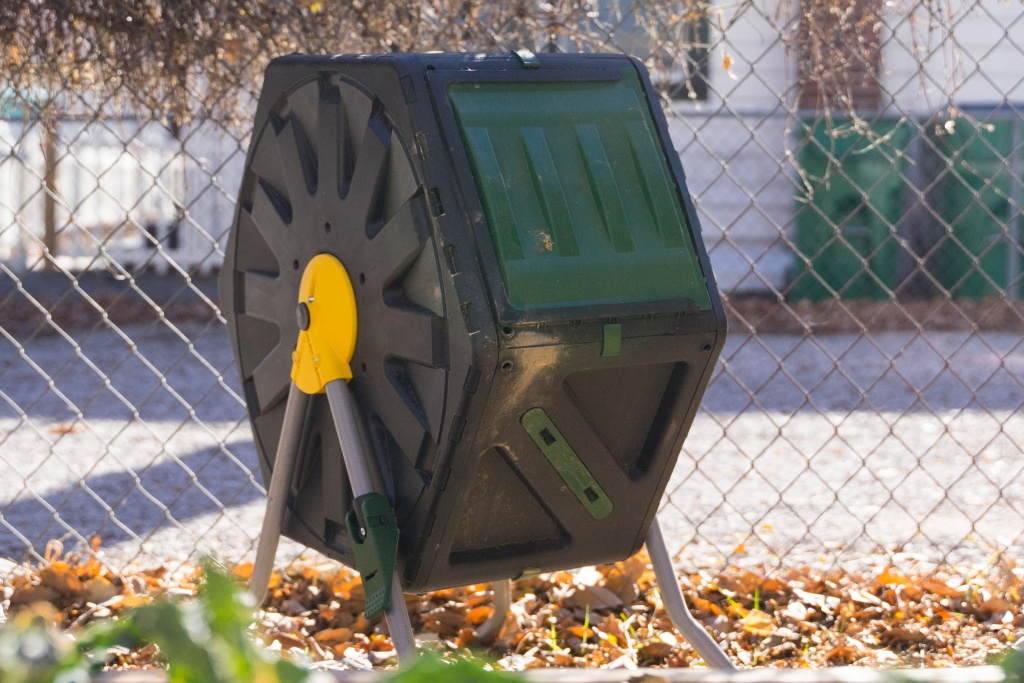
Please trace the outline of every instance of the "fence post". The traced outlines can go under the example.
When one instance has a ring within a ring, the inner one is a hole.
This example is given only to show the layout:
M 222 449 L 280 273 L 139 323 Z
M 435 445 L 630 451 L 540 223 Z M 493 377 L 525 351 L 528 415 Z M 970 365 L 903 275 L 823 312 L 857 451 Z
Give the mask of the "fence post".
M 46 256 L 43 262 L 44 270 L 51 271 L 55 270 L 56 247 L 56 204 L 57 182 L 57 166 L 59 160 L 57 156 L 57 117 L 49 107 L 41 116 L 40 121 L 42 126 L 44 173 L 44 231 L 43 240 Z

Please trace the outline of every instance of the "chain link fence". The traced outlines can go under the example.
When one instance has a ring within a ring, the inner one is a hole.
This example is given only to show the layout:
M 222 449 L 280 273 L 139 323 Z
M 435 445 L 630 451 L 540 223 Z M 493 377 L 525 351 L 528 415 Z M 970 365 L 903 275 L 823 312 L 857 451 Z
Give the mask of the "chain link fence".
M 423 5 L 383 27 L 346 17 L 315 21 L 331 3 L 289 4 L 304 50 L 450 48 L 604 49 L 630 52 L 646 59 L 659 86 L 730 317 L 730 338 L 662 505 L 665 536 L 689 567 L 734 563 L 773 567 L 894 561 L 974 562 L 1000 552 L 1019 558 L 1024 526 L 1024 376 L 1021 221 L 1024 192 L 1024 76 L 1024 7 L 1015 1 L 980 0 L 942 9 L 935 3 L 832 2 L 634 3 L 600 0 L 593 4 Z M 120 63 L 101 47 L 81 46 L 82 62 L 45 71 L 47 52 L 6 56 L 0 84 L 0 557 L 42 560 L 48 540 L 97 550 L 107 562 L 176 565 L 203 548 L 230 562 L 252 555 L 265 498 L 215 287 L 242 170 L 257 76 L 267 58 L 287 47 L 278 33 L 262 42 L 227 23 L 217 62 L 198 60 L 174 88 L 139 94 L 87 84 L 83 63 L 102 75 L 119 74 Z M 10 20 L 28 32 L 44 30 L 15 11 Z

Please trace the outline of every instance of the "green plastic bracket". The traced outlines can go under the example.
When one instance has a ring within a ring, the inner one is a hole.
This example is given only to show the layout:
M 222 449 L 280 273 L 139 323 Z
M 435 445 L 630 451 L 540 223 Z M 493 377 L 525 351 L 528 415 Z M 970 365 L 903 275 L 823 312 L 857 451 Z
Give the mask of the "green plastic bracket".
M 513 51 L 513 53 L 520 61 L 524 68 L 529 69 L 539 69 L 541 65 L 536 55 L 528 49 L 523 48 Z
M 521 423 L 528 433 L 581 503 L 594 519 L 601 520 L 608 516 L 614 508 L 611 501 L 572 448 L 554 425 L 543 409 L 538 407 L 526 411 L 521 418 Z
M 392 577 L 395 570 L 398 544 L 398 531 L 394 513 L 387 497 L 379 493 L 371 493 L 357 498 L 354 502 L 355 509 L 349 512 L 345 520 L 348 533 L 353 545 L 357 568 L 361 576 L 366 598 L 365 617 L 371 620 L 383 615 L 391 605 L 392 595 Z M 356 510 L 360 511 L 363 522 L 362 529 Z
M 604 324 L 603 330 L 602 357 L 611 357 L 618 356 L 621 351 L 621 324 L 615 323 L 613 324 Z

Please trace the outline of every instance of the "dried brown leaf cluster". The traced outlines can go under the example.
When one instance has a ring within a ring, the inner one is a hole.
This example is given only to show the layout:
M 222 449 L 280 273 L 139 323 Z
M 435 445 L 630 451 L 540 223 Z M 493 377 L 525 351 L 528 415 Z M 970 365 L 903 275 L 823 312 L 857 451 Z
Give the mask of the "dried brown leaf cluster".
M 791 569 L 768 576 L 733 567 L 715 574 L 705 571 L 683 578 L 683 588 L 692 611 L 739 664 L 802 667 L 846 664 L 939 666 L 983 663 L 991 655 L 1002 650 L 1023 625 L 1024 573 L 1010 560 L 1000 556 L 986 568 L 934 568 L 919 576 L 889 568 L 871 577 L 837 570 L 825 574 Z M 556 666 L 590 667 L 689 666 L 701 662 L 690 646 L 677 635 L 663 607 L 645 554 L 611 565 L 543 575 L 515 584 L 513 606 L 495 642 L 480 644 L 473 630 L 491 615 L 490 585 L 479 585 L 407 597 L 407 605 L 420 640 L 435 641 L 440 648 L 455 652 L 482 648 L 502 666 L 515 669 Z M 265 631 L 281 647 L 312 651 L 317 658 L 371 666 L 387 663 L 394 657 L 383 622 L 368 622 L 361 616 L 362 596 L 357 577 L 333 564 L 297 566 L 275 585 L 262 620 Z
M 743 666 L 814 667 L 849 664 L 883 666 L 939 666 L 979 664 L 1004 648 L 1023 627 L 1024 571 L 1009 559 L 998 555 L 986 567 L 932 567 L 919 574 L 888 568 L 868 576 L 844 571 L 783 570 L 768 576 L 738 568 L 687 575 L 681 581 L 690 609 L 735 661 Z M 484 584 L 405 597 L 418 640 L 453 656 L 473 652 L 495 659 L 503 668 L 685 666 L 702 665 L 691 647 L 675 633 L 663 607 L 645 554 L 611 565 L 545 574 L 515 584 L 512 608 L 494 642 L 480 643 L 474 630 L 491 615 L 491 586 Z M 363 615 L 364 595 L 357 575 L 332 561 L 295 562 L 283 576 L 275 573 L 266 607 L 256 617 L 269 647 L 312 657 L 328 666 L 371 667 L 391 665 L 396 657 L 382 620 L 367 621 Z M 41 566 L 22 566 L 1 578 L 4 612 L 32 608 L 72 631 L 95 619 L 116 618 L 126 609 L 165 594 L 194 595 L 201 578 L 196 570 L 170 576 L 164 569 L 113 574 L 91 555 L 61 557 L 57 546 Z M 137 667 L 157 664 L 154 648 L 122 653 L 120 667 Z M 236 567 L 240 579 L 246 579 L 251 565 Z
M 99 539 L 94 539 L 91 553 L 70 553 L 62 556 L 63 549 L 60 543 L 51 541 L 46 550 L 44 562 L 37 565 L 0 565 L 0 625 L 10 613 L 29 609 L 56 626 L 66 629 L 72 635 L 87 624 L 102 619 L 115 619 L 132 608 L 149 602 L 161 595 L 195 596 L 201 576 L 198 569 L 188 568 L 173 574 L 162 568 L 127 571 L 117 575 L 97 559 L 99 552 Z M 113 652 L 115 665 L 124 668 L 159 666 L 158 653 L 155 647 L 147 646 L 137 650 Z
M 14 105 L 31 109 L 110 114 L 126 108 L 158 113 L 181 123 L 198 116 L 230 121 L 246 120 L 268 60 L 290 52 L 349 53 L 425 50 L 498 50 L 518 46 L 533 47 L 543 35 L 567 35 L 588 17 L 589 5 L 573 0 L 557 0 L 542 4 L 517 0 L 457 0 L 432 0 L 412 4 L 390 0 L 310 0 L 213 2 L 209 0 L 8 0 L 0 5 L 0 81 L 14 97 Z
M 7 611 L 41 602 L 50 603 L 60 615 L 59 624 L 70 629 L 75 629 L 94 619 L 113 616 L 149 600 L 172 589 L 190 591 L 194 590 L 195 572 L 172 579 L 164 568 L 117 575 L 95 558 L 99 544 L 97 539 L 93 544 L 93 553 L 61 556 L 62 546 L 54 541 L 47 546 L 45 562 L 35 566 L 24 566 L 2 578 L 4 605 Z

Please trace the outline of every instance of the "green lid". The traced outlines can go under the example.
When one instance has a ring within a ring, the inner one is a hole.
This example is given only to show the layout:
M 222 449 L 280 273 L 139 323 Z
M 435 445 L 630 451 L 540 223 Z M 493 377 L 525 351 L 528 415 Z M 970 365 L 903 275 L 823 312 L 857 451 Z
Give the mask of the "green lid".
M 711 310 L 711 301 L 676 188 L 640 83 L 634 70 L 624 69 L 616 81 L 453 83 L 447 88 L 467 151 L 499 261 L 509 303 L 520 309 L 690 299 L 702 310 Z

